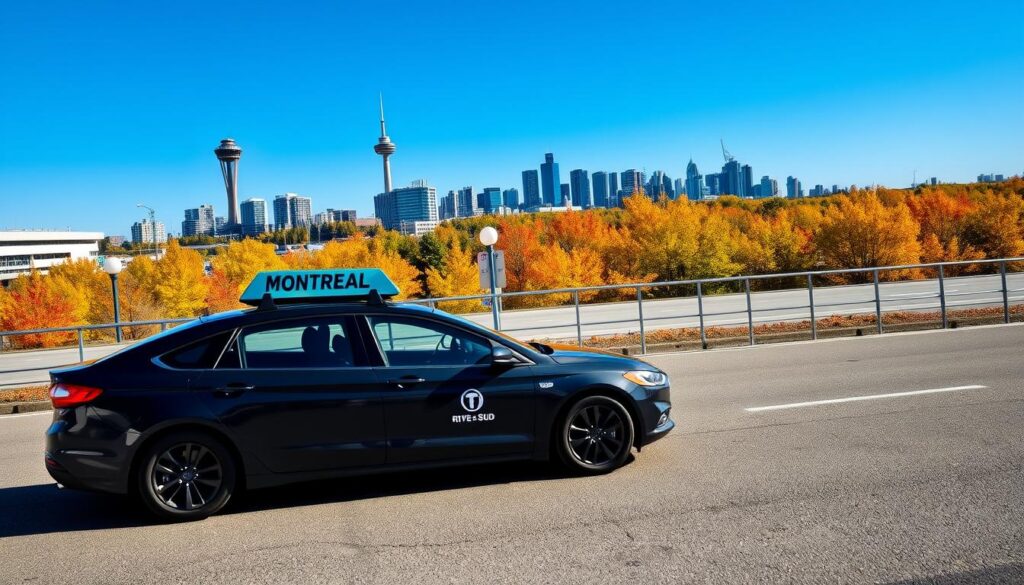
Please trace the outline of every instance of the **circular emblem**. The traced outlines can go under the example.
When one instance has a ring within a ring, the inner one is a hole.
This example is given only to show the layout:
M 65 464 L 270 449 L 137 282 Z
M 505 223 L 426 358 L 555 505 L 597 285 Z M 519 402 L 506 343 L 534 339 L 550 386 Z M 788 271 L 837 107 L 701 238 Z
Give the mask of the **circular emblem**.
M 475 412 L 481 409 L 484 402 L 484 398 L 481 392 L 476 389 L 468 389 L 462 393 L 460 400 L 462 407 L 468 412 Z

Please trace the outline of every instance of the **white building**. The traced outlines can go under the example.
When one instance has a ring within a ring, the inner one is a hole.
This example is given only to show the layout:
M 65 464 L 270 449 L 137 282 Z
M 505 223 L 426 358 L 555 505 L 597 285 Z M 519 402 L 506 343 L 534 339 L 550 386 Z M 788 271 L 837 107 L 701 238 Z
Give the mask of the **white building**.
M 99 243 L 105 236 L 100 232 L 30 231 L 0 231 L 0 284 L 16 278 L 19 274 L 27 274 L 34 268 L 44 273 L 48 272 L 49 267 L 65 261 L 83 258 L 95 259 L 99 252 Z
M 155 235 L 157 243 L 166 243 L 167 239 L 165 227 L 163 222 L 158 221 L 151 223 L 148 219 L 144 219 L 139 222 L 134 223 L 131 228 L 132 238 L 133 244 L 152 244 L 154 240 L 154 225 L 156 234 Z

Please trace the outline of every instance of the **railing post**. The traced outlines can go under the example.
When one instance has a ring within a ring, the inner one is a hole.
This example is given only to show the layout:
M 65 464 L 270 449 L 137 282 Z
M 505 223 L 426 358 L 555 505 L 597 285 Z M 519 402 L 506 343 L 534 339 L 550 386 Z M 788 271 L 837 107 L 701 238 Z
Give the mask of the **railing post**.
M 749 344 L 754 345 L 755 343 L 754 330 L 752 314 L 751 293 L 750 288 L 750 281 L 749 277 L 744 279 L 745 285 L 745 289 L 748 318 L 748 328 Z
M 703 311 L 702 292 L 702 281 L 697 281 L 697 295 L 698 309 L 699 325 L 700 337 L 702 349 L 707 349 L 707 343 L 704 319 Z
M 79 328 L 77 330 L 78 349 L 79 351 L 80 363 L 85 361 L 84 358 L 84 346 L 83 329 Z
M 640 336 L 641 354 L 646 354 L 646 344 L 642 302 L 642 288 L 638 286 L 636 287 L 637 293 L 638 312 L 639 320 Z
M 938 273 L 938 281 L 939 287 L 940 305 L 942 328 L 947 329 L 948 325 L 946 303 L 944 291 L 944 267 L 940 263 Z
M 1006 269 L 1006 263 L 1005 260 L 1000 262 L 1000 270 L 1003 300 L 1004 323 L 1010 323 L 1010 316 L 1008 298 L 1008 291 Z
M 816 322 L 814 302 L 813 283 L 813 276 L 809 273 L 807 276 L 807 284 L 809 300 L 809 306 L 811 326 L 812 340 L 817 340 Z
M 574 289 L 573 293 L 573 297 L 575 308 L 576 325 L 577 333 L 577 337 L 578 347 L 583 347 L 582 340 L 581 322 L 580 315 L 579 294 L 578 290 Z
M 873 272 L 873 280 L 875 296 L 876 316 L 877 333 L 881 334 L 883 333 L 881 304 L 879 282 L 879 272 L 876 268 Z
M 160 328 L 161 332 L 166 331 L 167 326 L 167 322 L 166 321 L 162 321 L 160 324 Z

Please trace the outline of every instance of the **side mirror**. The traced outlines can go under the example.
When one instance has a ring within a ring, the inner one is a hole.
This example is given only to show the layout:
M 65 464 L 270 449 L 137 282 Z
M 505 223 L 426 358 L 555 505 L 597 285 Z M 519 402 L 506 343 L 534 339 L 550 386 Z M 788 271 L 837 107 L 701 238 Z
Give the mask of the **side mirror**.
M 491 358 L 491 363 L 494 365 L 513 365 L 519 363 L 519 361 L 515 356 L 512 351 L 501 345 L 492 347 Z

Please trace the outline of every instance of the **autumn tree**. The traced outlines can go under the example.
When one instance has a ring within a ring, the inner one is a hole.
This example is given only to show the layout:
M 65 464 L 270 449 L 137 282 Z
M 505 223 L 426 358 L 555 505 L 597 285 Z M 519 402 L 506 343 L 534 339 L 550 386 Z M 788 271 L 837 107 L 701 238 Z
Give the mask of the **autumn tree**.
M 483 293 L 479 285 L 479 275 L 478 268 L 472 257 L 467 250 L 463 250 L 456 242 L 452 241 L 444 251 L 440 269 L 431 267 L 426 270 L 426 283 L 431 297 L 446 297 L 478 295 Z M 454 301 L 439 304 L 439 308 L 450 312 L 463 313 L 482 310 L 483 306 L 480 300 L 464 300 Z
M 164 315 L 171 318 L 190 317 L 200 314 L 206 306 L 206 297 L 209 287 L 205 273 L 205 263 L 200 254 L 193 250 L 180 247 L 176 240 L 170 240 L 163 256 L 156 264 L 156 280 L 154 290 L 156 299 L 163 310 Z
M 914 264 L 919 262 L 921 251 L 917 238 L 919 227 L 905 203 L 898 201 L 888 207 L 884 205 L 879 197 L 868 191 L 860 194 L 836 198 L 835 204 L 828 208 L 814 238 L 817 250 L 825 264 L 831 268 L 865 268 L 881 266 Z M 891 279 L 905 276 L 888 271 L 882 274 L 882 278 Z M 867 281 L 870 275 L 858 274 L 852 280 Z
M 56 281 L 33 270 L 29 275 L 21 275 L 12 281 L 6 294 L 0 314 L 0 330 L 23 330 L 57 328 L 82 324 L 81 316 L 81 308 L 76 305 L 77 299 L 67 288 L 59 285 Z M 71 342 L 76 335 L 72 332 L 54 332 L 52 333 L 38 333 L 16 336 L 11 341 L 12 345 L 23 348 L 33 348 L 52 347 Z

